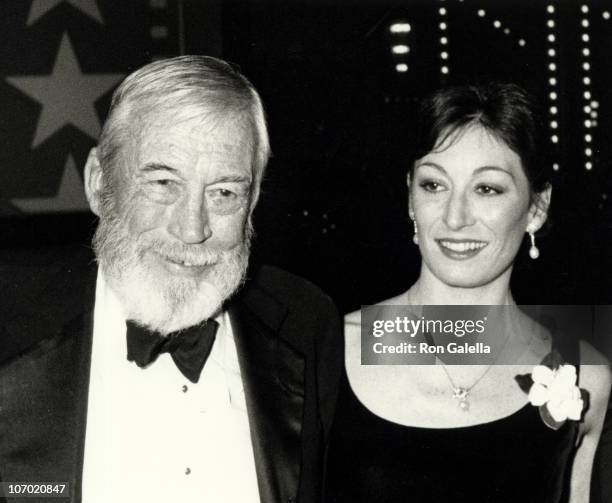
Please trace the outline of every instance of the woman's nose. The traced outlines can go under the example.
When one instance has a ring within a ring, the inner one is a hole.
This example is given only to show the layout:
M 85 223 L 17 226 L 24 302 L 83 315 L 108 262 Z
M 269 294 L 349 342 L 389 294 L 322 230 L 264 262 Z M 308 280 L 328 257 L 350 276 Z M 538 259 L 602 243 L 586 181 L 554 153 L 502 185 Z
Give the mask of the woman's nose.
M 448 228 L 452 230 L 459 230 L 466 226 L 472 225 L 474 221 L 473 215 L 470 207 L 470 203 L 464 193 L 455 193 L 450 196 L 446 203 L 444 218 L 444 220 Z

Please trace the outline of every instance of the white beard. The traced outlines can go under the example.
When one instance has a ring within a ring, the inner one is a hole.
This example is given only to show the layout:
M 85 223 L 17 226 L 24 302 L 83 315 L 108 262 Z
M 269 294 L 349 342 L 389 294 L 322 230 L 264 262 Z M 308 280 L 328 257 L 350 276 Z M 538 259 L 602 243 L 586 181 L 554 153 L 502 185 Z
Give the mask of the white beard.
M 207 249 L 205 244 L 198 245 L 170 244 L 157 240 L 134 239 L 127 233 L 126 224 L 111 211 L 102 216 L 94 238 L 94 249 L 105 279 L 120 301 L 126 318 L 164 335 L 179 330 L 189 327 L 215 316 L 220 310 L 223 304 L 241 285 L 245 277 L 248 261 L 251 230 L 249 221 L 243 242 L 232 250 L 220 251 Z M 206 278 L 176 276 L 159 266 L 150 267 L 148 261 L 155 253 L 180 261 L 207 266 Z

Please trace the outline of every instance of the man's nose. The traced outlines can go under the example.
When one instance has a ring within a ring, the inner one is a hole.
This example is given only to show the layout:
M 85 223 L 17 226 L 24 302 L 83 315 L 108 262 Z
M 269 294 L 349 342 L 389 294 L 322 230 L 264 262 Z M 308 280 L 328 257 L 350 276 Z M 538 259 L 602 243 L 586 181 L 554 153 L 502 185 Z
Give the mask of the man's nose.
M 181 206 L 177 207 L 172 217 L 172 221 L 169 227 L 169 232 L 185 244 L 196 244 L 204 242 L 212 236 L 212 231 L 210 225 L 209 216 L 206 207 L 204 197 L 193 197 L 185 201 Z
M 474 222 L 473 216 L 469 201 L 464 193 L 457 193 L 452 194 L 447 201 L 444 216 L 445 223 L 450 230 L 459 230 L 466 226 L 472 225 Z

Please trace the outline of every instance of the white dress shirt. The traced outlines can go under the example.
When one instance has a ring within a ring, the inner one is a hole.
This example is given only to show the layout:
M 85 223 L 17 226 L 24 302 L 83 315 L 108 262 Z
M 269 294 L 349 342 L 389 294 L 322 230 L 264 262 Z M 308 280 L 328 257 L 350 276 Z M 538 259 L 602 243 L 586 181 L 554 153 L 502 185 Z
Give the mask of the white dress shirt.
M 96 291 L 91 368 L 83 474 L 83 503 L 161 502 L 259 503 L 259 496 L 244 393 L 230 320 L 226 311 L 215 318 L 219 326 L 212 350 L 197 384 L 190 383 L 179 371 L 168 353 L 161 354 L 156 361 L 144 369 L 127 360 L 126 328 L 121 306 L 99 271 Z

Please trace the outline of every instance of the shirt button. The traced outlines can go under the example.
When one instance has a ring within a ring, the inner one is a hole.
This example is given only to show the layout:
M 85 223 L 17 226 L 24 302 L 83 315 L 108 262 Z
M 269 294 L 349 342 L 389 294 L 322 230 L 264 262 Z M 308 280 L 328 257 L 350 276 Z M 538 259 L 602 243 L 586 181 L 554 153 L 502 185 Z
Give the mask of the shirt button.
M 187 385 L 183 385 L 182 388 L 183 393 L 186 393 L 188 391 L 188 387 Z
M 191 470 L 188 466 L 185 470 L 185 474 L 188 475 L 191 473 Z

